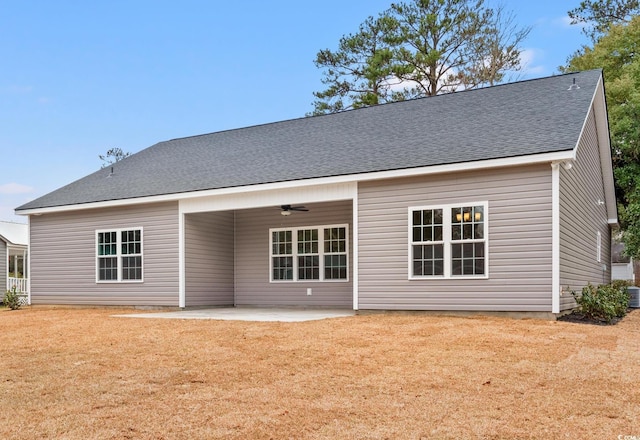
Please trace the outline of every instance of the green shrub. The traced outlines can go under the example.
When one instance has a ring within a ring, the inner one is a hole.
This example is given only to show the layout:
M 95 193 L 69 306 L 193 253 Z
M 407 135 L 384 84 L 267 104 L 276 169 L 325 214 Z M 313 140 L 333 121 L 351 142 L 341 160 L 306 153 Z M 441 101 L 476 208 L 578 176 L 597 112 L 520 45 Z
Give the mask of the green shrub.
M 7 290 L 4 296 L 3 301 L 4 305 L 12 310 L 16 310 L 20 308 L 21 302 L 20 296 L 17 291 L 14 285 L 11 290 Z
M 634 284 L 633 283 L 627 280 L 612 280 L 611 285 L 612 287 L 617 288 L 622 288 L 626 290 L 626 288 L 631 286 Z
M 626 315 L 629 304 L 630 297 L 627 291 L 628 283 L 617 281 L 611 284 L 606 284 L 595 286 L 590 284 L 584 287 L 580 295 L 573 291 L 572 293 L 579 307 L 579 312 L 589 319 L 604 321 L 609 323 L 616 317 L 620 318 Z

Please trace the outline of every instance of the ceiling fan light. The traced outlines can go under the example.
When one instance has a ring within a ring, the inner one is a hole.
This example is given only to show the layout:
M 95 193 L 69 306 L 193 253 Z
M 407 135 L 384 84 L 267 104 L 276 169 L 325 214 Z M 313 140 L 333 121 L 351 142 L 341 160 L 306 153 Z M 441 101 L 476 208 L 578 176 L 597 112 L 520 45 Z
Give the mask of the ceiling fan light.
M 282 216 L 287 216 L 291 215 L 291 212 L 287 210 L 282 210 L 281 213 Z

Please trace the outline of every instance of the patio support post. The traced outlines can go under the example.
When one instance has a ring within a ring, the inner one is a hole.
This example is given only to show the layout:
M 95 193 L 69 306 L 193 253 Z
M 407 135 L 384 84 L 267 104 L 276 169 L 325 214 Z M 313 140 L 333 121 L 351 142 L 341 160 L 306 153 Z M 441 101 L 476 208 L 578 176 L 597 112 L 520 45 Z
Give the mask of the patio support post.
M 179 271 L 179 308 L 186 308 L 185 278 L 185 241 L 184 220 L 185 214 L 180 210 L 178 217 L 178 242 L 179 253 L 178 257 Z
M 552 296 L 551 300 L 552 309 L 552 313 L 556 314 L 560 312 L 560 223 L 560 171 L 558 162 L 551 163 L 552 173 L 552 278 Z
M 31 236 L 31 216 L 28 216 L 28 241 L 27 248 L 25 251 L 27 254 L 27 260 L 25 260 L 25 265 L 24 269 L 27 276 L 26 282 L 27 294 L 27 304 L 30 305 L 32 304 L 31 299 L 31 285 L 30 281 L 31 281 L 30 275 L 31 271 L 30 262 L 30 252 L 31 246 L 30 248 Z
M 352 247 L 353 259 L 352 263 L 353 305 L 353 310 L 359 310 L 359 278 L 358 263 L 359 259 L 358 254 L 358 201 L 357 187 L 353 196 L 352 211 L 352 226 L 353 230 L 352 234 Z

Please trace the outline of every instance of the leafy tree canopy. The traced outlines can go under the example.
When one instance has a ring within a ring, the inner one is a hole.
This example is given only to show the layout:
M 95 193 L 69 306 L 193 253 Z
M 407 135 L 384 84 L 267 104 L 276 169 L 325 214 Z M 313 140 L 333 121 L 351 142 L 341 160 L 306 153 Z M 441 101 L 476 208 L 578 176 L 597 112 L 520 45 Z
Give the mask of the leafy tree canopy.
M 583 23 L 587 25 L 582 31 L 594 41 L 606 33 L 611 25 L 628 23 L 631 17 L 640 13 L 640 0 L 585 0 L 580 2 L 580 6 L 568 12 L 573 24 Z
M 485 7 L 484 0 L 412 0 L 407 2 L 394 3 L 376 18 L 370 17 L 361 25 L 358 32 L 341 37 L 337 50 L 324 49 L 318 52 L 315 63 L 318 68 L 324 69 L 322 81 L 327 88 L 315 93 L 314 114 L 323 114 L 387 102 L 454 91 L 458 89 L 490 85 L 503 81 L 507 73 L 520 70 L 520 45 L 531 29 L 515 27 L 513 15 L 500 8 Z

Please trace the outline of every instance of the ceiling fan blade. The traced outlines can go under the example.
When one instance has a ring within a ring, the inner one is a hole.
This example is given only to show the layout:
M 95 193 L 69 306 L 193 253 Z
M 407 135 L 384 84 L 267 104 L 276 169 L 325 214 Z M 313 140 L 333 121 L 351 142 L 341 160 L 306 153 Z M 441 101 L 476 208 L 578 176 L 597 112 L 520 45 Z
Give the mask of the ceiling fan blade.
M 280 208 L 283 211 L 310 211 L 304 206 L 299 206 L 285 205 L 281 205 Z

